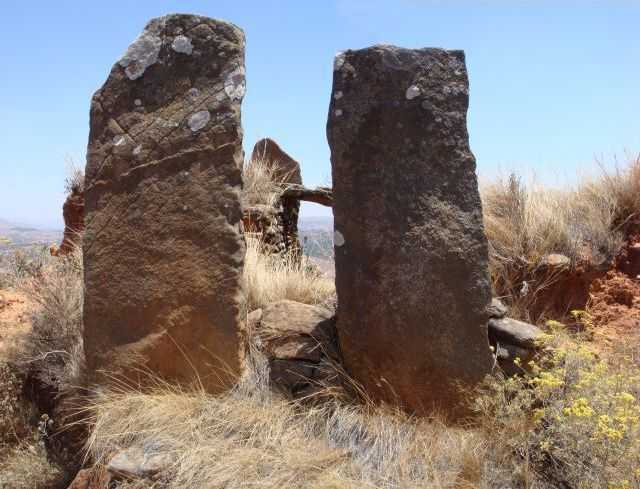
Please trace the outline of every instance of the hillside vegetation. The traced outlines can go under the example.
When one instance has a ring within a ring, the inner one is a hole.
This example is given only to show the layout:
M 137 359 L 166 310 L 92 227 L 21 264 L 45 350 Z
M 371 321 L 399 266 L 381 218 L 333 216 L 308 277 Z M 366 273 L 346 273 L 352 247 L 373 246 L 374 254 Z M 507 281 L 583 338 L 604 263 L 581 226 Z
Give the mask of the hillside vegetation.
M 249 366 L 240 383 L 229 393 L 215 397 L 199 390 L 182 390 L 158 380 L 154 390 L 142 393 L 122 383 L 118 388 L 83 394 L 83 404 L 72 409 L 91 430 L 86 452 L 94 472 L 99 473 L 113 454 L 128 448 L 149 448 L 167 456 L 156 478 L 117 482 L 119 488 L 349 488 L 492 488 L 499 487 L 640 489 L 640 344 L 626 344 L 615 353 L 599 354 L 592 341 L 595 328 L 588 309 L 572 314 L 581 328 L 542 318 L 539 324 L 546 330 L 537 358 L 521 366 L 521 375 L 510 378 L 497 374 L 468 396 L 472 415 L 466 423 L 448 426 L 437 416 L 418 420 L 389 407 L 376 407 L 361 396 L 328 392 L 323 402 L 291 401 L 270 390 L 265 360 L 252 337 Z M 508 302 L 525 310 L 522 282 L 548 254 L 563 254 L 571 260 L 570 267 L 613 261 L 640 209 L 640 161 L 636 159 L 627 167 L 564 192 L 528 187 L 515 177 L 483 188 L 485 224 L 490 243 L 492 279 Z M 45 253 L 35 259 L 11 261 L 5 283 L 34 302 L 30 340 L 0 370 L 6 408 L 0 418 L 0 488 L 56 487 L 51 481 L 64 479 L 61 466 L 41 448 L 50 446 L 45 429 L 33 430 L 39 421 L 35 413 L 24 419 L 3 414 L 11 411 L 25 413 L 29 404 L 20 394 L 22 381 L 30 376 L 54 383 L 59 393 L 72 392 L 80 376 L 82 265 L 79 254 L 56 260 Z M 258 242 L 249 239 L 245 273 L 248 311 L 282 299 L 332 306 L 334 285 L 310 264 L 296 265 L 291 260 L 264 255 Z

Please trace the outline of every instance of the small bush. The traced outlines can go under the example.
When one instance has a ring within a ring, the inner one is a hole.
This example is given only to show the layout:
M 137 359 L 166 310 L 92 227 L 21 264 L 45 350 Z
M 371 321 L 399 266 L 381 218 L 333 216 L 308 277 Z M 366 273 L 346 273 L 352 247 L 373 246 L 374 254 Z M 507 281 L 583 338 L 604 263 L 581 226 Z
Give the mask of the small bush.
M 83 303 L 82 254 L 78 248 L 74 252 L 62 258 L 52 257 L 44 250 L 35 260 L 20 262 L 17 275 L 16 287 L 36 305 L 32 315 L 32 330 L 19 360 L 35 378 L 46 385 L 54 387 L 58 393 L 78 385 L 82 370 L 84 357 L 82 341 L 82 309 Z
M 494 378 L 487 381 L 484 391 L 477 400 L 475 406 L 498 466 L 502 466 L 511 478 L 511 482 L 529 487 L 550 487 L 613 488 L 640 488 L 640 369 L 623 359 L 615 359 L 615 365 L 600 359 L 581 341 L 570 340 L 560 331 L 543 339 L 547 352 L 537 361 L 523 367 L 523 376 L 509 379 Z M 550 322 L 555 329 L 561 329 L 560 323 Z

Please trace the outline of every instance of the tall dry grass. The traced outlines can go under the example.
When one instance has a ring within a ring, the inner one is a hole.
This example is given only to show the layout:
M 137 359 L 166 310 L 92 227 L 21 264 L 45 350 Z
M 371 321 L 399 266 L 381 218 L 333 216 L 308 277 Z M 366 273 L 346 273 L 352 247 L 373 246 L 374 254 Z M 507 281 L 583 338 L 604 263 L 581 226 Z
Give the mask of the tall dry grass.
M 243 168 L 243 187 L 242 198 L 244 207 L 250 207 L 258 205 L 265 205 L 271 207 L 278 205 L 283 188 L 283 178 L 278 176 L 277 166 L 263 158 L 257 157 L 246 161 Z
M 84 356 L 82 338 L 83 325 L 82 316 L 83 299 L 82 264 L 82 252 L 77 248 L 64 257 L 53 257 L 44 249 L 36 259 L 19 265 L 15 287 L 29 298 L 36 306 L 31 315 L 32 330 L 22 348 L 18 360 L 30 374 L 46 385 L 54 387 L 56 391 L 61 392 L 74 389 L 79 384 L 83 369 Z
M 300 258 L 291 253 L 280 254 L 276 255 L 266 253 L 258 237 L 246 236 L 246 252 L 244 270 L 244 278 L 246 291 L 247 309 L 250 311 L 280 300 L 286 299 L 312 305 L 325 304 L 332 301 L 335 293 L 335 286 L 333 281 L 324 275 L 305 257 Z
M 525 310 L 540 291 L 554 282 L 554 276 L 548 276 L 538 283 L 528 282 L 545 257 L 554 254 L 560 254 L 569 258 L 572 267 L 578 265 L 597 266 L 610 263 L 620 248 L 625 236 L 625 225 L 640 214 L 640 155 L 623 167 L 617 167 L 611 171 L 603 170 L 598 178 L 585 179 L 574 188 L 559 190 L 546 188 L 533 182 L 527 184 L 519 177 L 513 174 L 506 179 L 501 179 L 481 186 L 485 230 L 488 238 L 490 249 L 490 264 L 494 288 L 498 295 L 503 295 L 518 309 Z
M 269 393 L 268 385 L 252 383 L 250 388 L 239 386 L 228 394 L 216 397 L 200 392 L 183 392 L 166 385 L 153 394 L 141 394 L 124 390 L 105 393 L 96 398 L 92 408 L 95 422 L 89 444 L 90 452 L 95 459 L 106 462 L 113 453 L 125 447 L 138 447 L 148 451 L 167 455 L 170 461 L 157 479 L 162 481 L 161 487 L 257 488 L 322 488 L 477 487 L 481 484 L 485 442 L 476 432 L 424 420 L 417 420 L 398 413 L 330 402 L 323 405 L 305 406 L 286 401 Z

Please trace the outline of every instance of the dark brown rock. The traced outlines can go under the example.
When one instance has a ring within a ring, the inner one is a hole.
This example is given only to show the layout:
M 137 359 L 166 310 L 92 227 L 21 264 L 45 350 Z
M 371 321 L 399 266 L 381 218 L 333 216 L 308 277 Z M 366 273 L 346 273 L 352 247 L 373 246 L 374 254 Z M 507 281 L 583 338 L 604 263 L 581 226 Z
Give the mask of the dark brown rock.
M 463 52 L 434 49 L 409 50 L 385 45 L 341 53 L 335 58 L 333 86 L 327 131 L 331 152 L 334 198 L 336 281 L 338 298 L 338 332 L 346 369 L 373 399 L 395 403 L 415 413 L 426 413 L 437 407 L 454 417 L 463 404 L 459 385 L 469 387 L 479 382 L 493 367 L 487 336 L 487 307 L 491 300 L 488 267 L 488 248 L 483 226 L 481 205 L 475 172 L 475 159 L 469 148 L 466 121 L 468 102 L 468 81 Z
M 84 343 L 89 367 L 134 377 L 140 365 L 157 375 L 179 382 L 193 382 L 197 376 L 207 390 L 218 391 L 235 381 L 241 368 L 243 333 L 238 316 L 242 297 L 241 279 L 245 245 L 241 233 L 241 167 L 243 159 L 240 108 L 245 89 L 244 68 L 244 33 L 232 24 L 199 16 L 170 15 L 152 20 L 113 67 L 106 82 L 92 99 L 85 190 L 86 231 L 83 246 L 85 269 Z
M 63 206 L 63 215 L 65 226 L 63 240 L 58 248 L 52 254 L 55 256 L 63 256 L 69 254 L 77 247 L 81 247 L 82 243 L 82 237 L 84 230 L 84 195 L 81 189 L 74 188 L 67 197 Z

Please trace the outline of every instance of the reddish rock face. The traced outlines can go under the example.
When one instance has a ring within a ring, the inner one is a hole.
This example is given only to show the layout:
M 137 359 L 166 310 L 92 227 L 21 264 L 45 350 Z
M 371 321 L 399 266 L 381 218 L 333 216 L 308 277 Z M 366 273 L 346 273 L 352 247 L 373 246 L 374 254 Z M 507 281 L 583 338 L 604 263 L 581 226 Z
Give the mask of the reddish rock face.
M 152 20 L 112 69 L 103 87 L 95 93 L 91 105 L 90 132 L 85 180 L 86 229 L 83 245 L 85 269 L 84 342 L 89 368 L 136 378 L 139 366 L 175 382 L 199 381 L 210 391 L 219 391 L 234 382 L 241 369 L 243 334 L 239 314 L 242 298 L 241 278 L 245 250 L 241 232 L 241 167 L 243 159 L 240 108 L 245 89 L 243 32 L 232 24 L 199 16 L 171 15 Z
M 63 206 L 63 215 L 65 226 L 63 240 L 59 247 L 52 254 L 55 256 L 63 256 L 68 254 L 73 251 L 74 247 L 81 247 L 84 228 L 84 195 L 82 191 L 77 189 L 73 189 L 67 198 Z
M 275 170 L 274 173 L 277 182 L 284 184 L 302 184 L 301 170 L 300 164 L 284 151 L 280 147 L 273 139 L 265 138 L 258 141 L 255 145 L 252 152 L 252 160 L 256 161 L 261 160 L 267 162 L 269 166 Z M 280 219 L 282 226 L 282 232 L 284 239 L 285 249 L 300 253 L 301 249 L 298 238 L 298 221 L 300 202 L 296 199 L 283 199 L 282 203 L 282 210 Z
M 275 171 L 276 179 L 280 182 L 285 183 L 302 184 L 300 164 L 284 151 L 280 147 L 275 141 L 269 138 L 265 138 L 258 141 L 255 145 L 252 152 L 252 160 L 262 160 L 270 164 Z
M 399 405 L 420 415 L 438 409 L 453 417 L 464 410 L 464 396 L 458 386 L 472 387 L 491 371 L 492 361 L 487 335 L 487 308 L 491 300 L 488 266 L 488 246 L 484 232 L 474 159 L 469 147 L 466 120 L 468 101 L 468 81 L 463 52 L 437 49 L 408 50 L 387 45 L 340 53 L 335 59 L 333 85 L 327 131 L 331 154 L 334 196 L 336 283 L 338 299 L 337 327 L 346 368 L 372 398 Z

